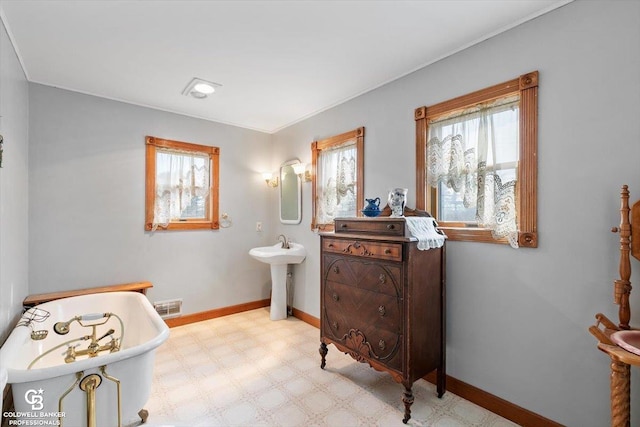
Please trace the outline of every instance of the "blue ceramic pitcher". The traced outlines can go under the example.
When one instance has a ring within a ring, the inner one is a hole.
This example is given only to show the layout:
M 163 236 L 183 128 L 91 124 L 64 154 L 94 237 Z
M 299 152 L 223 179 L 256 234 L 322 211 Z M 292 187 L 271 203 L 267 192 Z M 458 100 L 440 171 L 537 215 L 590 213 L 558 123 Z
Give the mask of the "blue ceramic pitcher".
M 363 210 L 362 208 L 362 213 L 366 216 L 370 217 L 374 217 L 379 216 L 381 212 L 379 208 L 380 200 L 380 198 L 376 198 L 374 199 L 366 199 L 364 200 L 368 203 L 367 204 Z

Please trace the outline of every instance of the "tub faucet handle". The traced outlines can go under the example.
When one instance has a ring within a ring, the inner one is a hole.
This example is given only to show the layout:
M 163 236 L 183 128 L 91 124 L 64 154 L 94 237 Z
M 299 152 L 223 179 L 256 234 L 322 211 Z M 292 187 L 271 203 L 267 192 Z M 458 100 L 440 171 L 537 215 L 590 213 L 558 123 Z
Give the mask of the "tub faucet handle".
M 109 329 L 108 331 L 96 340 L 96 341 L 100 341 L 108 336 L 109 336 L 115 333 L 115 330 L 113 329 Z
M 69 345 L 67 349 L 63 354 L 65 357 L 64 359 L 65 363 L 71 363 L 75 361 L 76 357 L 76 353 L 75 348 L 80 345 L 78 344 L 74 345 Z

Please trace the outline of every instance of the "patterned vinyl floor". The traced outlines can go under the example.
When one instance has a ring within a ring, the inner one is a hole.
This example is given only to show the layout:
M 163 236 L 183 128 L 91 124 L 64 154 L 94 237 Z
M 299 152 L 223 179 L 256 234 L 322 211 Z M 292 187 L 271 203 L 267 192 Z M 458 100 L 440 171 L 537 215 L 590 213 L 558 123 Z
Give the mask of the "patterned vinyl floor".
M 340 427 L 403 426 L 402 385 L 395 383 L 388 374 L 376 371 L 365 364 L 359 363 L 330 345 L 325 371 L 319 368 L 319 330 L 295 318 L 279 321 L 270 321 L 268 307 L 171 329 L 170 338 L 157 350 L 152 394 L 146 406 L 150 413 L 147 426 L 206 427 L 227 426 L 257 427 L 261 426 Z M 449 392 L 438 400 L 434 385 L 420 379 L 412 386 L 415 400 L 408 426 L 510 427 L 514 424 Z

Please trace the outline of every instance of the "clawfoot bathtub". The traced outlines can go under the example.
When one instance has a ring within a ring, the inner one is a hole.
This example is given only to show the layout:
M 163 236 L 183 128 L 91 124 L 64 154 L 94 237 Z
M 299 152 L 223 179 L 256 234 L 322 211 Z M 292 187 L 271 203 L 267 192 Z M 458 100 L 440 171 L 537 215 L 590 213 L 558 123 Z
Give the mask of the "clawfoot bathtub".
M 27 311 L 0 350 L 0 364 L 8 371 L 8 383 L 11 384 L 15 409 L 14 417 L 21 421 L 21 425 L 60 425 L 69 427 L 88 426 L 126 426 L 146 421 L 146 411 L 142 410 L 150 395 L 155 351 L 169 336 L 169 329 L 143 294 L 135 292 L 112 292 L 69 297 L 41 304 Z

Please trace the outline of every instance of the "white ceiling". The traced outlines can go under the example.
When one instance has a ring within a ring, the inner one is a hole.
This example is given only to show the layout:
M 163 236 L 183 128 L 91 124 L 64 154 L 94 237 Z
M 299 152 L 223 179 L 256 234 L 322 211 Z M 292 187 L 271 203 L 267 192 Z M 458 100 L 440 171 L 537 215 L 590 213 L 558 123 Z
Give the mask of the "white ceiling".
M 49 1 L 1 0 L 0 13 L 29 81 L 271 133 L 386 83 L 567 3 L 557 0 L 289 1 Z M 183 96 L 182 91 L 194 76 L 221 84 L 216 93 L 203 100 Z

